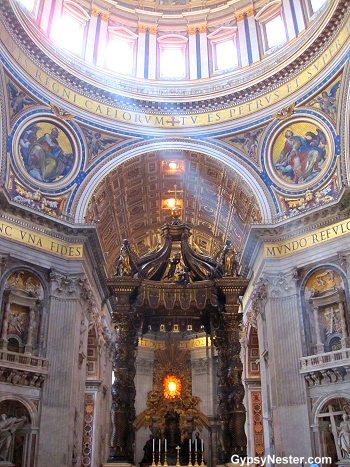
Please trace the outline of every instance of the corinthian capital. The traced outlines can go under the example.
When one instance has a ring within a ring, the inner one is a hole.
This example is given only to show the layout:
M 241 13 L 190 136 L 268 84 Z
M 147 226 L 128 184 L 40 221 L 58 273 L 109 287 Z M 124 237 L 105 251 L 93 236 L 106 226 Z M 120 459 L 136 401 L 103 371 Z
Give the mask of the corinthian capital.
M 73 299 L 77 300 L 81 298 L 86 299 L 86 295 L 88 287 L 86 279 L 83 274 L 78 274 L 74 275 L 64 274 L 54 270 L 50 270 L 51 295 L 57 298 L 66 299 Z
M 269 294 L 270 298 L 286 297 L 292 295 L 296 293 L 296 282 L 298 279 L 298 271 L 294 268 L 287 272 L 279 272 L 277 275 L 273 274 L 269 275 Z

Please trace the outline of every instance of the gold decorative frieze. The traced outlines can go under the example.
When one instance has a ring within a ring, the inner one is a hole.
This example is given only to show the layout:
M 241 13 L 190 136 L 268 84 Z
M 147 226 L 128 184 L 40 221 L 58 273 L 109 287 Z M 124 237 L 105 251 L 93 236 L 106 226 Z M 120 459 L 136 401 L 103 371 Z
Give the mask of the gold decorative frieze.
M 187 340 L 179 341 L 179 348 L 189 350 L 197 348 L 201 348 L 212 345 L 211 339 L 208 335 L 208 337 L 203 337 Z M 154 340 L 147 338 L 139 338 L 138 342 L 138 346 L 155 350 L 156 349 L 166 349 L 166 342 L 159 340 Z
M 57 239 L 41 232 L 33 231 L 20 225 L 8 222 L 0 219 L 0 237 L 18 242 L 38 249 L 44 251 L 69 259 L 75 259 L 83 257 L 83 243 L 71 243 Z
M 87 96 L 72 89 L 68 86 L 57 80 L 37 65 L 36 61 L 23 53 L 22 49 L 13 39 L 9 31 L 4 27 L 0 28 L 0 40 L 9 55 L 20 67 L 24 68 L 28 76 L 45 89 L 69 104 L 96 115 L 121 123 L 125 123 L 129 125 L 141 125 L 146 127 L 167 128 L 177 128 L 209 126 L 230 121 L 255 114 L 294 95 L 324 71 L 329 64 L 343 48 L 347 44 L 350 33 L 349 23 L 347 22 L 322 54 L 315 57 L 313 62 L 310 61 L 307 67 L 294 77 L 272 89 L 271 85 L 267 83 L 268 92 L 262 94 L 260 86 L 254 87 L 254 91 L 249 94 L 250 98 L 241 103 L 209 112 L 187 113 L 177 115 L 176 121 L 163 114 L 144 113 L 136 111 L 132 108 L 126 110 L 113 103 L 109 105 L 100 101 L 92 96 Z M 151 26 L 148 31 L 153 35 L 157 33 L 157 27 Z M 103 14 L 101 18 L 105 21 L 109 15 Z M 180 91 L 170 89 L 165 92 L 171 93 Z M 228 87 L 235 83 L 227 82 Z
M 264 94 L 261 94 L 261 89 L 257 90 L 259 97 L 252 97 L 245 102 L 223 109 L 201 113 L 177 115 L 176 122 L 164 115 L 141 113 L 132 109 L 128 110 L 123 109 L 114 104 L 109 105 L 75 91 L 58 81 L 38 66 L 30 57 L 25 55 L 19 45 L 16 44 L 6 28 L 0 28 L 0 39 L 4 47 L 15 62 L 26 70 L 28 75 L 45 89 L 68 103 L 77 107 L 84 111 L 122 123 L 162 128 L 176 128 L 195 127 L 218 124 L 249 116 L 267 108 L 271 105 L 276 104 L 300 91 L 303 86 L 309 85 L 311 79 L 316 78 L 329 64 L 348 42 L 349 34 L 349 26 L 347 22 L 338 35 L 321 56 L 317 56 L 313 62 L 296 76 L 281 84 Z M 151 26 L 149 30 L 151 34 L 157 34 L 157 27 Z
M 267 243 L 264 247 L 264 255 L 267 257 L 281 257 L 302 251 L 313 246 L 330 241 L 342 236 L 350 234 L 350 218 L 327 227 L 315 230 L 314 231 L 303 236 L 299 236 L 295 238 L 282 243 Z

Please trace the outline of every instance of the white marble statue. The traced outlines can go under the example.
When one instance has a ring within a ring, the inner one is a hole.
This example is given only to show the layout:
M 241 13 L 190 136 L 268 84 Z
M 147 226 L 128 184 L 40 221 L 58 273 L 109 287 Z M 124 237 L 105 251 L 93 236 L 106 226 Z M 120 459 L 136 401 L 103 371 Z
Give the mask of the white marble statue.
M 26 417 L 17 418 L 15 417 L 7 417 L 6 414 L 2 414 L 0 418 L 0 461 L 2 460 L 4 461 L 9 460 L 8 456 L 14 432 L 22 427 L 26 420 Z
M 342 415 L 343 420 L 340 424 L 338 428 L 338 444 L 341 450 L 343 458 L 350 458 L 350 422 L 349 417 L 346 413 Z

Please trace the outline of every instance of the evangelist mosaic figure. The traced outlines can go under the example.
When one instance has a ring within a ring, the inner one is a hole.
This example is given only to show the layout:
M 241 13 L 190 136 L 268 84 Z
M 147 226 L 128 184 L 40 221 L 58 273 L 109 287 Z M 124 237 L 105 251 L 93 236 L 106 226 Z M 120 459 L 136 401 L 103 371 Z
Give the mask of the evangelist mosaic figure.
M 57 126 L 53 126 L 47 122 L 43 122 L 38 124 L 32 124 L 25 129 L 22 133 L 19 142 L 20 151 L 25 169 L 31 176 L 37 180 L 48 183 L 54 182 L 59 180 L 70 172 L 74 162 L 74 158 L 71 144 L 67 136 Z
M 276 172 L 280 175 L 283 180 L 290 183 L 297 184 L 306 183 L 310 181 L 320 173 L 327 158 L 327 140 L 323 131 L 318 128 L 304 132 L 304 135 L 296 133 L 293 128 L 288 128 L 284 133 L 284 142 L 281 149 L 278 152 L 278 144 L 274 145 L 274 164 Z

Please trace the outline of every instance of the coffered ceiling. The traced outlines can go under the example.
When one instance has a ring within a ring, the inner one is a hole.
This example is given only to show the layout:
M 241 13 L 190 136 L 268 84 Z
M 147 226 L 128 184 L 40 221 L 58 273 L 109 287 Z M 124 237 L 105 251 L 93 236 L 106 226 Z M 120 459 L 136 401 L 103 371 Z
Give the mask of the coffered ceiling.
M 174 190 L 176 185 L 176 204 L 181 206 L 182 210 L 181 220 L 191 225 L 193 247 L 208 255 L 215 255 L 219 250 L 226 239 L 230 239 L 238 251 L 242 249 L 250 224 L 262 222 L 258 204 L 253 192 L 239 175 L 224 164 L 208 156 L 195 152 L 166 150 L 142 154 L 120 165 L 106 176 L 96 189 L 91 197 L 86 217 L 96 223 L 106 257 L 109 273 L 113 273 L 114 263 L 118 255 L 122 241 L 125 238 L 136 247 L 140 256 L 158 247 L 162 242 L 159 229 L 164 223 L 172 221 L 169 207 L 165 205 L 166 200 L 175 198 Z M 170 161 L 176 164 L 178 169 L 171 169 Z

